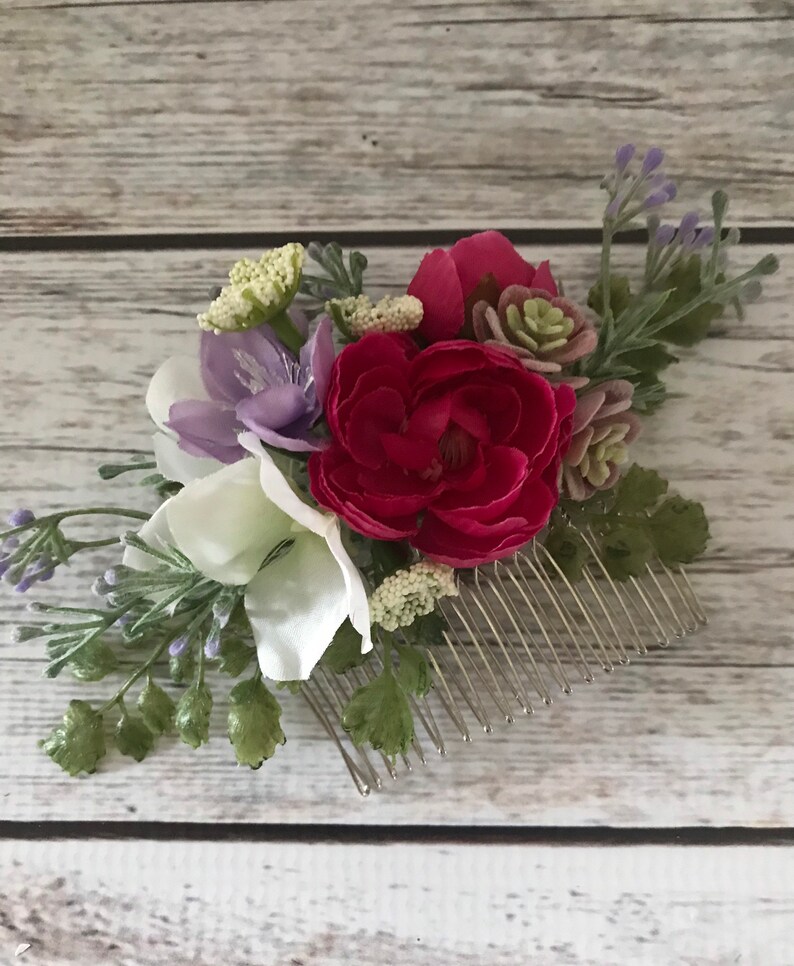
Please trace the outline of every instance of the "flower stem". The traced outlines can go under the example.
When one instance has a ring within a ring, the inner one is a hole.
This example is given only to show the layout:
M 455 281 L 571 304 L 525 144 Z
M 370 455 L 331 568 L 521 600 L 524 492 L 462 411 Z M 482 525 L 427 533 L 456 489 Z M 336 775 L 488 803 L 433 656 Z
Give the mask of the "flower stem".
M 115 705 L 123 702 L 123 697 L 136 681 L 145 674 L 149 673 L 151 668 L 158 658 L 164 653 L 170 642 L 170 637 L 166 637 L 153 651 L 145 663 L 138 667 L 127 679 L 121 686 L 113 697 L 106 702 L 99 710 L 100 715 L 105 712 Z

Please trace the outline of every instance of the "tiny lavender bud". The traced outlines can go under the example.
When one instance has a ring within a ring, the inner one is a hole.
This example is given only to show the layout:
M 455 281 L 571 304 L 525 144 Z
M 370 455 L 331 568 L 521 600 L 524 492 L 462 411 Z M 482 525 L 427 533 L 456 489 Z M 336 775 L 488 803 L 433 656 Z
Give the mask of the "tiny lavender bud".
M 634 156 L 636 149 L 634 144 L 629 143 L 623 145 L 617 149 L 615 156 L 615 166 L 619 174 L 623 172 Z
M 182 636 L 171 642 L 168 649 L 170 656 L 175 657 L 181 656 L 187 649 L 190 643 L 190 639 L 186 636 Z
M 698 232 L 694 240 L 693 245 L 694 248 L 699 249 L 709 245 L 713 242 L 715 235 L 714 227 L 708 226 Z
M 664 185 L 662 189 L 667 196 L 667 200 L 670 201 L 674 200 L 677 195 L 677 187 L 675 183 L 671 181 L 667 181 Z
M 668 201 L 668 195 L 663 191 L 659 191 L 651 194 L 644 200 L 642 208 L 647 210 L 651 208 L 660 206 L 664 204 Z
M 216 658 L 219 652 L 221 640 L 220 637 L 220 628 L 213 628 L 205 643 L 204 650 L 205 656 L 209 659 Z
M 679 237 L 683 237 L 695 229 L 699 221 L 699 217 L 698 213 L 694 211 L 687 212 L 682 218 L 679 227 Z
M 118 571 L 114 568 L 109 568 L 105 573 L 103 577 L 105 583 L 109 586 L 116 586 L 118 583 Z
M 20 593 L 24 593 L 28 591 L 32 585 L 34 581 L 31 576 L 26 575 L 14 587 L 15 592 Z
M 27 525 L 35 520 L 35 515 L 31 510 L 24 508 L 19 508 L 10 513 L 7 519 L 10 526 L 15 527 L 19 527 Z
M 661 247 L 668 245 L 674 239 L 676 230 L 673 225 L 661 225 L 657 230 L 654 237 L 655 244 Z
M 641 174 L 644 176 L 657 169 L 663 161 L 664 157 L 664 153 L 658 146 L 649 148 L 644 157 L 641 170 Z

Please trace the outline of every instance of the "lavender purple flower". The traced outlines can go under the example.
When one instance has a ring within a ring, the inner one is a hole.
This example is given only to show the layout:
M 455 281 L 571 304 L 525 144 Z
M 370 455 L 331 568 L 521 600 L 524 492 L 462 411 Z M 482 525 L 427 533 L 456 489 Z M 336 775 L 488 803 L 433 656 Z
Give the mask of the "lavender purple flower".
M 7 520 L 9 525 L 14 528 L 25 526 L 31 523 L 35 520 L 35 515 L 30 509 L 24 508 L 17 508 L 8 515 Z
M 180 447 L 192 456 L 210 457 L 225 463 L 235 462 L 248 454 L 237 442 L 237 434 L 246 429 L 253 431 L 268 445 L 292 451 L 312 451 L 322 447 L 324 441 L 312 429 L 322 413 L 322 405 L 334 357 L 330 320 L 324 318 L 297 356 L 284 347 L 265 326 L 247 332 L 202 333 L 200 353 L 201 377 L 208 399 L 179 399 L 170 405 L 167 427 L 177 435 Z

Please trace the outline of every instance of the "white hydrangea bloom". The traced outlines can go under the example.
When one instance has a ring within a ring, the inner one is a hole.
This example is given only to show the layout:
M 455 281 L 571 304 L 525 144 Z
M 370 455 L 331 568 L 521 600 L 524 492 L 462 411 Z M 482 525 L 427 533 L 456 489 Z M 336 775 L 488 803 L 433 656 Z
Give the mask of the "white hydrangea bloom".
M 198 323 L 204 329 L 218 332 L 240 330 L 257 325 L 284 310 L 291 302 L 299 286 L 305 255 L 303 246 L 298 243 L 290 243 L 282 247 L 267 251 L 256 261 L 246 258 L 239 260 L 229 272 L 230 284 L 224 287 L 205 312 L 198 315 Z
M 371 332 L 386 333 L 412 331 L 420 325 L 423 317 L 423 306 L 420 300 L 413 296 L 405 295 L 396 297 L 384 296 L 375 306 L 367 295 L 361 295 L 332 301 L 329 305 L 329 312 L 333 313 L 333 308 L 339 312 L 351 334 L 358 338 Z
M 447 596 L 457 596 L 459 592 L 455 580 L 455 571 L 451 566 L 424 560 L 406 569 L 400 570 L 386 578 L 371 595 L 369 602 L 371 621 L 389 631 L 411 625 L 416 618 L 432 612 L 438 599 Z

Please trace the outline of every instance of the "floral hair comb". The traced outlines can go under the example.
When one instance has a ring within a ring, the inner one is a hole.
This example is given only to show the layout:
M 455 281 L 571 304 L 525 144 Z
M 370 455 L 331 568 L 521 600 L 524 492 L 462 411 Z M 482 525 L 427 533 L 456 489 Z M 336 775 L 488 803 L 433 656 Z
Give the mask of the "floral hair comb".
M 725 228 L 726 194 L 713 194 L 713 225 L 700 226 L 696 212 L 686 213 L 677 225 L 662 223 L 659 212 L 676 195 L 657 147 L 635 160 L 634 146 L 624 145 L 601 186 L 607 191 L 600 273 L 589 293 L 568 293 L 547 261 L 533 267 L 498 231 L 481 232 L 425 255 L 404 294 L 373 301 L 365 292 L 366 257 L 331 245 L 288 245 L 236 263 L 199 321 L 202 331 L 198 357 L 172 357 L 154 374 L 145 401 L 154 423 L 153 458 L 99 467 L 104 480 L 134 471 L 161 502 L 153 512 L 108 504 L 41 515 L 18 508 L 1 536 L 0 573 L 19 593 L 47 580 L 76 554 L 120 545 L 123 557 L 93 583 L 98 600 L 84 608 L 32 602 L 38 620 L 15 629 L 17 641 L 45 640 L 49 678 L 66 669 L 81 682 L 120 674 L 120 685 L 102 705 L 75 699 L 41 747 L 69 775 L 95 771 L 111 739 L 119 752 L 141 762 L 161 735 L 173 732 L 194 749 L 209 740 L 216 672 L 238 680 L 229 690 L 227 732 L 238 762 L 256 769 L 284 743 L 280 701 L 295 693 L 308 703 L 363 794 L 421 760 L 430 745 L 445 755 L 449 736 L 469 740 L 475 727 L 487 731 L 618 664 L 692 631 L 707 618 L 683 567 L 705 552 L 709 527 L 701 505 L 672 493 L 658 472 L 630 464 L 631 445 L 665 400 L 664 369 L 678 361 L 670 348 L 697 344 L 729 306 L 741 315 L 778 262 L 771 254 L 740 275 L 730 273 L 727 256 L 739 233 Z M 649 238 L 643 271 L 633 281 L 612 271 L 612 240 L 644 216 Z M 68 533 L 73 522 L 110 519 L 111 535 L 84 540 Z

